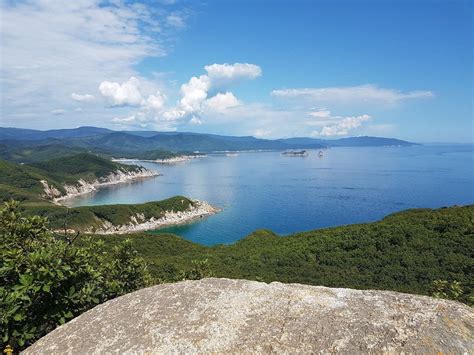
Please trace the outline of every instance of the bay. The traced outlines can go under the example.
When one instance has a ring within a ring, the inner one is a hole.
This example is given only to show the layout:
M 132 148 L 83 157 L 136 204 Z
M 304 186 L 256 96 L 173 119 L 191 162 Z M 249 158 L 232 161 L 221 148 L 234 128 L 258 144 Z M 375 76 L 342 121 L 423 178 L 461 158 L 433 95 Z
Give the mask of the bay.
M 324 157 L 318 157 L 317 151 L 311 151 L 308 157 L 283 157 L 280 152 L 269 152 L 239 153 L 237 157 L 218 154 L 173 165 L 167 165 L 144 162 L 139 164 L 164 174 L 156 178 L 104 188 L 93 194 L 70 200 L 69 205 L 74 206 L 125 203 L 140 203 L 181 195 L 206 201 L 222 209 L 221 213 L 193 223 L 159 230 L 153 233 L 171 232 L 198 243 L 206 245 L 235 242 L 258 229 L 269 229 L 282 235 L 325 227 L 374 221 L 394 212 L 410 208 L 436 208 L 444 206 L 474 204 L 474 145 L 427 146 L 335 148 L 324 150 Z

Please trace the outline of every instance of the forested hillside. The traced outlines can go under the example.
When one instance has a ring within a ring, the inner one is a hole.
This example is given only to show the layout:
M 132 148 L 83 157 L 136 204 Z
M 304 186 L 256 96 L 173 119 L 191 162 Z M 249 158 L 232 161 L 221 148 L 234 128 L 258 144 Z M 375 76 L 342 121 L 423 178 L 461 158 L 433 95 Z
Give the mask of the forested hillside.
M 18 164 L 0 160 L 0 201 L 5 201 L 12 199 L 23 201 L 46 201 L 42 196 L 44 192 L 44 188 L 41 182 L 43 180 L 60 191 L 64 191 L 63 184 L 75 184 L 80 179 L 89 180 L 93 180 L 107 175 L 118 170 L 127 172 L 137 170 L 138 166 L 120 164 L 97 156 L 85 153 L 81 153 L 72 156 L 64 157 L 33 164 Z
M 454 281 L 460 282 L 463 292 L 459 298 L 465 303 L 473 302 L 474 280 L 474 205 L 463 207 L 453 207 L 434 210 L 426 209 L 409 210 L 391 215 L 378 222 L 317 230 L 282 237 L 266 230 L 257 231 L 234 244 L 209 247 L 198 245 L 169 234 L 152 235 L 143 233 L 133 237 L 133 243 L 139 252 L 151 265 L 150 269 L 156 276 L 164 279 L 173 278 L 172 274 L 194 259 L 207 259 L 212 272 L 219 277 L 242 278 L 269 281 L 295 282 L 308 284 L 365 289 L 381 289 L 430 295 L 436 291 L 433 283 L 437 280 L 448 281 L 448 289 Z M 108 236 L 103 238 L 110 246 L 122 240 L 125 236 Z

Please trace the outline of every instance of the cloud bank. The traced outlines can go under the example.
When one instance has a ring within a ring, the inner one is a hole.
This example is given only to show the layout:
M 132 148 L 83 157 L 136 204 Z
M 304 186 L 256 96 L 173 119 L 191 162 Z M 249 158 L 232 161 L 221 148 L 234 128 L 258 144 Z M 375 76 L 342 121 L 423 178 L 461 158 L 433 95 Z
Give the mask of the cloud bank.
M 114 118 L 113 122 L 121 124 L 135 124 L 141 127 L 154 126 L 152 127 L 169 128 L 182 124 L 199 125 L 203 124 L 207 115 L 212 116 L 213 113 L 225 114 L 229 110 L 242 104 L 233 93 L 222 88 L 244 79 L 251 80 L 260 76 L 262 72 L 260 67 L 254 64 L 242 63 L 226 64 L 214 64 L 203 67 L 207 74 L 192 77 L 189 81 L 180 86 L 180 98 L 175 105 L 166 106 L 167 97 L 159 91 L 145 99 L 140 91 L 138 78 L 132 77 L 123 83 L 103 81 L 99 86 L 99 90 L 103 97 L 113 106 L 140 106 L 140 111 L 124 118 Z M 211 89 L 215 94 L 209 96 Z
M 435 96 L 431 91 L 412 91 L 404 93 L 393 89 L 380 88 L 375 85 L 367 84 L 363 85 L 350 87 L 303 88 L 281 89 L 271 91 L 271 95 L 278 98 L 293 99 L 299 99 L 314 103 L 323 103 L 327 102 L 334 103 L 355 103 L 360 102 L 369 103 L 392 104 L 398 103 L 404 100 L 430 98 Z

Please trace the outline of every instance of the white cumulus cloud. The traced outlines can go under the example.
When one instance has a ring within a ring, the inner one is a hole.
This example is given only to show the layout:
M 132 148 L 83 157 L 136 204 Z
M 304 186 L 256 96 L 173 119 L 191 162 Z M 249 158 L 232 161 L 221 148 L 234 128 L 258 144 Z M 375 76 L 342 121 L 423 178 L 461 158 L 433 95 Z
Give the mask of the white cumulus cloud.
M 181 88 L 182 99 L 180 101 L 180 105 L 183 110 L 189 113 L 199 111 L 203 102 L 207 97 L 211 84 L 209 79 L 206 75 L 202 75 L 198 77 L 192 77 L 189 82 L 182 85 Z
M 175 106 L 163 110 L 161 114 L 152 118 L 156 121 L 181 121 L 187 118 L 189 119 L 188 123 L 195 124 L 202 121 L 199 116 L 204 113 L 208 114 L 211 112 L 222 112 L 230 108 L 242 105 L 232 92 L 228 91 L 222 92 L 222 86 L 220 86 L 223 82 L 229 83 L 235 80 L 244 79 L 253 79 L 261 75 L 261 70 L 259 66 L 253 64 L 243 63 L 225 64 L 214 64 L 205 66 L 206 74 L 198 76 L 194 76 L 186 83 L 182 84 L 180 90 L 181 98 Z M 215 92 L 213 96 L 209 97 L 209 92 Z
M 112 106 L 124 106 L 128 105 L 133 106 L 137 106 L 142 105 L 144 100 L 141 94 L 139 87 L 140 84 L 138 79 L 135 77 L 131 77 L 129 80 L 121 84 L 117 82 L 104 81 L 100 84 L 99 89 L 100 93 L 106 98 Z
M 166 96 L 162 94 L 159 91 L 155 94 L 149 95 L 147 99 L 146 100 L 145 105 L 149 108 L 157 112 L 163 109 L 166 101 Z
M 207 100 L 206 101 L 206 108 L 215 111 L 220 112 L 224 111 L 229 108 L 235 107 L 240 105 L 241 103 L 234 95 L 232 92 L 226 92 L 223 94 L 219 93 Z

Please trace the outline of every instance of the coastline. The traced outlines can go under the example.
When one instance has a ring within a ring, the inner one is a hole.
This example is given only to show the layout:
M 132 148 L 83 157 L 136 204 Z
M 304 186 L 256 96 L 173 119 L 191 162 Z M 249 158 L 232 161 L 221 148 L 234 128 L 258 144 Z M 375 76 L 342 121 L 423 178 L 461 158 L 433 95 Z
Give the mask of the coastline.
M 121 158 L 112 158 L 111 160 L 114 162 L 148 162 L 162 164 L 171 164 L 189 161 L 195 159 L 204 158 L 208 156 L 204 154 L 201 155 L 187 155 L 179 156 L 171 158 L 161 159 L 149 160 L 151 159 L 143 159 Z
M 186 224 L 199 219 L 210 216 L 217 213 L 222 210 L 212 206 L 207 201 L 193 200 L 193 204 L 189 206 L 187 210 L 183 211 L 165 211 L 164 215 L 158 218 L 153 217 L 146 219 L 144 215 L 139 213 L 130 217 L 129 224 L 114 225 L 108 221 L 104 220 L 102 222 L 102 228 L 91 228 L 84 230 L 84 233 L 91 234 L 100 234 L 104 235 L 113 234 L 125 234 L 134 233 L 158 229 L 171 226 Z
M 86 181 L 80 178 L 75 185 L 66 184 L 62 186 L 65 190 L 67 194 L 64 194 L 45 180 L 39 180 L 43 186 L 44 196 L 57 205 L 62 205 L 61 201 L 68 200 L 76 197 L 95 192 L 101 187 L 120 184 L 153 177 L 160 176 L 161 174 L 142 167 L 141 167 L 135 171 L 129 171 L 127 172 L 120 170 L 111 173 L 105 177 L 99 178 L 91 182 Z

